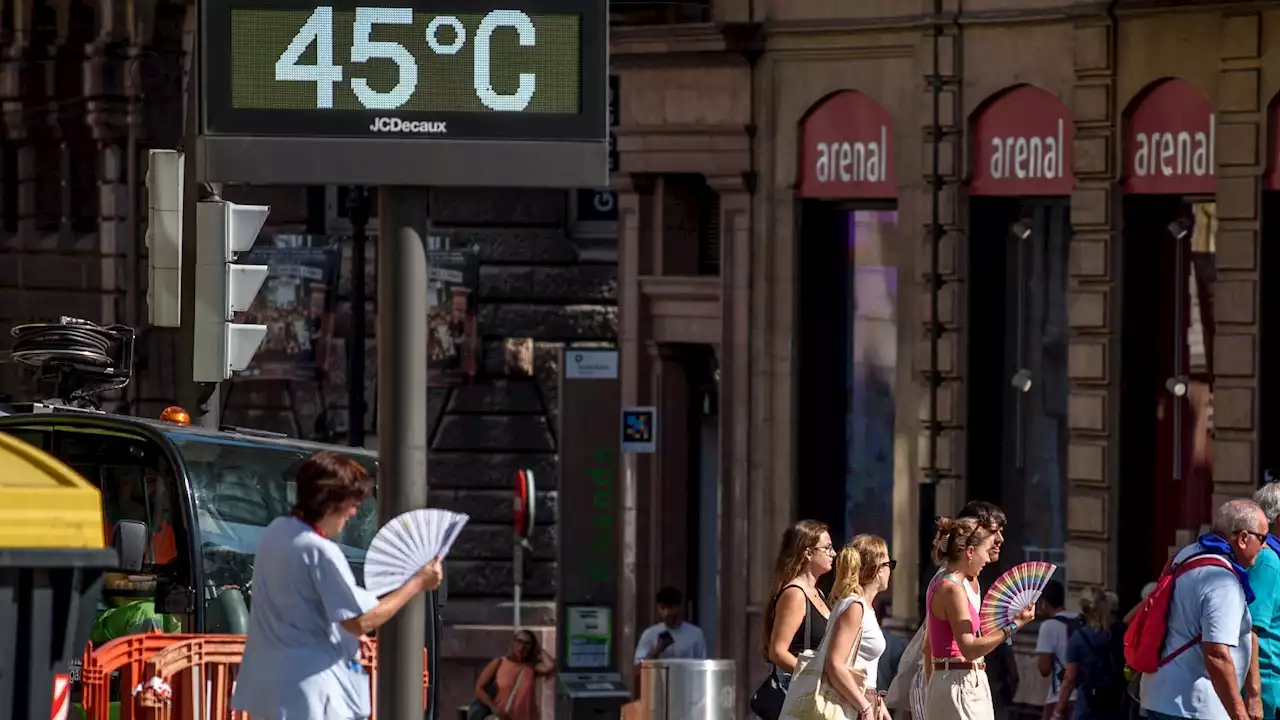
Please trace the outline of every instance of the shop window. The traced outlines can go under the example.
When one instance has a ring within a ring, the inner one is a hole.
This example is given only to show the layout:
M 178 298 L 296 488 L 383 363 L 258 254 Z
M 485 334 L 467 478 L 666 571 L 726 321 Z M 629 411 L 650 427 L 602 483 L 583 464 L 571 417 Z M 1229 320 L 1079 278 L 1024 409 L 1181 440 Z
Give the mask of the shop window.
M 1268 480 L 1273 478 L 1280 482 L 1280 312 L 1263 310 L 1259 314 L 1258 356 L 1259 394 L 1259 428 L 1258 451 L 1260 476 Z M 1263 193 L 1262 236 L 1259 244 L 1259 274 L 1263 281 L 1259 283 L 1259 308 L 1280 308 L 1280 281 L 1280 245 L 1267 241 L 1280 231 L 1280 191 L 1270 190 Z
M 697 265 L 697 275 L 717 276 L 720 272 L 721 243 L 720 202 L 719 194 L 712 188 L 706 186 L 703 190 L 703 200 L 700 206 L 699 231 Z
M 849 538 L 858 533 L 869 533 L 892 539 L 896 381 L 898 358 L 898 272 L 893 255 L 898 214 L 892 210 L 844 209 L 829 203 L 805 202 L 803 208 L 798 280 L 796 453 L 798 466 L 797 505 L 800 515 L 824 521 L 831 526 L 833 536 Z
M 1033 560 L 1065 564 L 1067 405 L 1070 386 L 1067 365 L 1069 331 L 1067 323 L 1068 207 L 1066 201 L 992 197 L 973 198 L 971 206 L 967 372 L 970 380 L 966 434 L 968 499 L 994 500 L 1003 507 L 1010 518 L 1000 562 L 1004 567 Z
M 1141 584 L 1156 577 L 1172 549 L 1192 540 L 1211 519 L 1213 484 L 1213 337 L 1215 332 L 1213 287 L 1216 277 L 1216 204 L 1169 196 L 1130 196 L 1125 198 L 1123 266 L 1122 360 L 1120 510 L 1120 544 L 1134 550 L 1134 578 L 1121 577 L 1121 597 L 1133 597 Z
M 710 0 L 674 0 L 666 2 L 611 0 L 609 4 L 611 25 L 618 26 L 661 25 L 709 22 L 710 18 Z

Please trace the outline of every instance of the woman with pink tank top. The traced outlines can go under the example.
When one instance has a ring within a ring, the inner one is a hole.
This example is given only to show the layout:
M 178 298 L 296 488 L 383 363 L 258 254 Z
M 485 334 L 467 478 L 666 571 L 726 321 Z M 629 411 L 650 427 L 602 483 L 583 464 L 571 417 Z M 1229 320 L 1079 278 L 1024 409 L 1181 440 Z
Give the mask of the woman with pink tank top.
M 926 667 L 925 712 L 926 720 L 994 720 L 992 698 L 983 658 L 1003 643 L 1010 642 L 1014 633 L 1034 619 L 1034 608 L 1028 607 L 1008 626 L 988 635 L 980 635 L 979 611 L 981 599 L 971 585 L 990 559 L 995 533 L 974 518 L 939 518 L 933 546 L 933 559 L 943 570 L 930 583 L 926 597 L 927 612 L 926 627 L 930 656 Z

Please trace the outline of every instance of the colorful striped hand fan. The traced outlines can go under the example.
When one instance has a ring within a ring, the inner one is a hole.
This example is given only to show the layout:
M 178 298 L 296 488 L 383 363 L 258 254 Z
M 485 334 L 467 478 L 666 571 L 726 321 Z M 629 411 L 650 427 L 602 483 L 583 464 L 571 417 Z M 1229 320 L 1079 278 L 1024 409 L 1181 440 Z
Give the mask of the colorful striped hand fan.
M 1025 562 L 1012 568 L 999 577 L 990 587 L 982 602 L 980 612 L 981 634 L 987 635 L 1007 626 L 1023 609 L 1036 603 L 1044 589 L 1056 571 L 1056 566 L 1047 562 Z

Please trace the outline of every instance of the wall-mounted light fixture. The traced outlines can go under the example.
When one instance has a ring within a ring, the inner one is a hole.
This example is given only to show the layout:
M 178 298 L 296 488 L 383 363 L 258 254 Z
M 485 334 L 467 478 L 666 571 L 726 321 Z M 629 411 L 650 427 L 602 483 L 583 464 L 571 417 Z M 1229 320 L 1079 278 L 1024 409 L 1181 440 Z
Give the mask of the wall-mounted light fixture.
M 1175 376 L 1167 379 L 1165 385 L 1167 391 L 1176 397 L 1185 397 L 1188 391 L 1189 380 L 1184 376 Z
M 1033 377 L 1030 370 L 1024 368 L 1017 371 L 1010 381 L 1011 386 L 1020 392 L 1024 393 L 1029 392 L 1033 384 Z
M 1011 227 L 1011 231 L 1015 237 L 1021 240 L 1025 240 L 1030 236 L 1032 231 L 1030 225 L 1026 222 L 1022 220 L 1017 220 Z
M 1176 239 L 1181 240 L 1189 233 L 1191 228 L 1185 220 L 1179 219 L 1170 223 L 1167 228 L 1169 233 Z

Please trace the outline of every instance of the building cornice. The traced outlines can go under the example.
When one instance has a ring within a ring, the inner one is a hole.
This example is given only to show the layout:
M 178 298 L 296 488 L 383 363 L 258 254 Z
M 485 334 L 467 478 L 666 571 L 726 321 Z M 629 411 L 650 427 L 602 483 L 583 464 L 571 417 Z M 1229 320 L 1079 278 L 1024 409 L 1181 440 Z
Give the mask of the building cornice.
M 613 26 L 610 32 L 610 58 L 615 67 L 625 68 L 629 66 L 663 64 L 686 64 L 691 60 L 715 62 L 715 56 L 727 59 L 753 58 L 763 49 L 759 23 L 697 23 L 685 24 L 634 26 Z
M 824 18 L 767 21 L 761 29 L 765 38 L 782 36 L 832 35 L 917 30 L 940 24 L 945 25 L 979 26 L 1022 24 L 1038 24 L 1099 18 L 1135 16 L 1155 14 L 1217 12 L 1240 12 L 1280 7 L 1280 0 L 1114 0 L 1083 0 L 1046 7 L 999 9 L 936 14 L 922 13 L 887 16 L 849 18 Z

